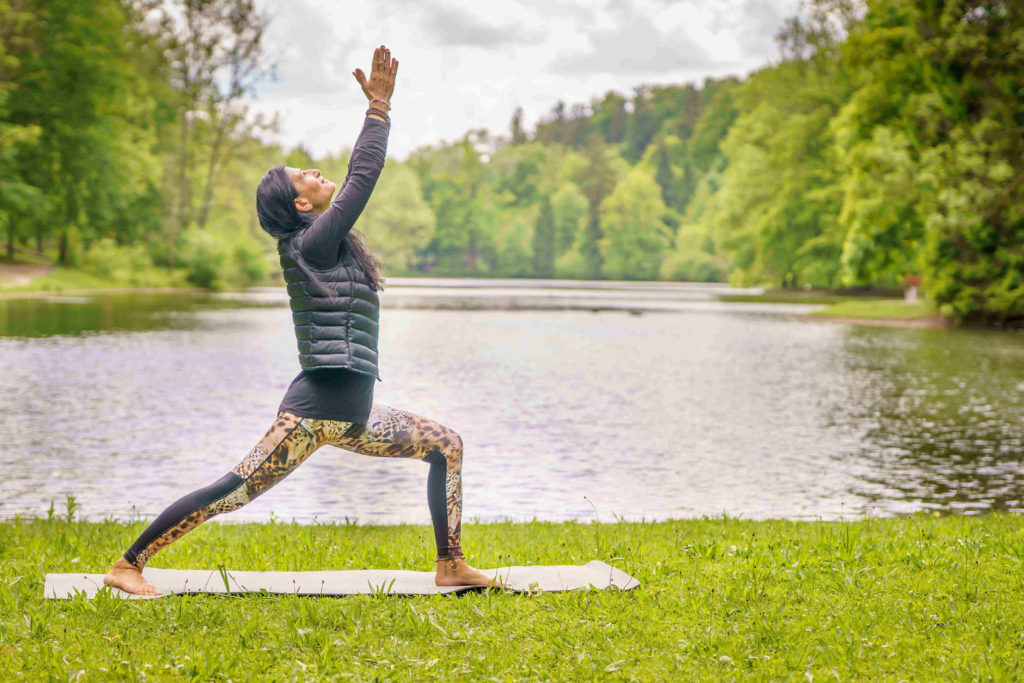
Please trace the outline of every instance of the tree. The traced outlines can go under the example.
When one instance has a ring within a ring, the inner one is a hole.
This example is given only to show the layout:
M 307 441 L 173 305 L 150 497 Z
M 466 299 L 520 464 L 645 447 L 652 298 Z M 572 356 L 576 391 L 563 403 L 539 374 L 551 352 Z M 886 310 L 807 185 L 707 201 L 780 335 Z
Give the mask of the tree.
M 606 142 L 613 143 L 619 143 L 623 138 L 628 115 L 626 109 L 626 98 L 614 91 L 608 91 L 601 100 L 594 99 L 591 103 L 591 129 L 599 133 Z
M 609 156 L 614 154 L 595 132 L 590 136 L 585 152 L 587 164 L 577 180 L 580 187 L 589 204 L 586 225 L 578 248 L 583 261 L 583 269 L 586 277 L 599 278 L 602 273 L 602 255 L 599 245 L 602 235 L 600 204 L 613 189 L 618 179 L 618 173 Z
M 37 126 L 38 135 L 32 145 L 23 136 L 9 162 L 20 169 L 21 183 L 40 189 L 40 202 L 49 208 L 47 225 L 58 234 L 58 263 L 69 264 L 69 230 L 75 229 L 88 242 L 106 233 L 117 234 L 123 230 L 122 220 L 141 197 L 152 197 L 151 190 L 159 184 L 159 169 L 153 149 L 157 143 L 152 133 L 154 102 L 135 57 L 152 47 L 135 28 L 136 15 L 116 0 L 102 0 L 84 4 L 67 0 L 51 0 L 41 5 L 30 4 L 36 23 L 37 46 L 18 55 L 17 87 L 8 90 L 5 117 L 15 126 Z M 37 221 L 37 244 L 41 244 L 44 221 Z
M 588 213 L 588 201 L 574 182 L 563 182 L 549 195 L 552 204 L 555 227 L 555 247 L 556 259 L 569 250 L 579 235 Z
M 15 79 L 20 71 L 21 58 L 28 56 L 37 57 L 41 41 L 39 19 L 28 3 L 0 5 L 0 44 L 0 226 L 6 234 L 8 259 L 14 257 L 15 239 L 21 225 L 27 217 L 37 213 L 44 204 L 42 189 L 30 183 L 17 162 L 19 154 L 27 156 L 42 132 L 39 126 L 31 123 L 21 124 L 10 123 L 7 101 L 11 91 L 17 87 Z M 37 243 L 37 248 L 41 248 L 41 238 Z
M 524 114 L 522 106 L 518 106 L 515 111 L 512 118 L 510 127 L 511 131 L 511 144 L 514 145 L 522 144 L 528 140 L 528 136 L 523 128 L 523 116 Z
M 540 121 L 535 128 L 534 139 L 541 142 L 550 143 L 554 142 L 559 143 L 567 143 L 567 133 L 565 109 L 565 101 L 559 101 L 552 109 L 551 113 Z
M 648 145 L 658 130 L 659 123 L 651 103 L 650 95 L 651 91 L 648 86 L 639 86 L 634 89 L 634 96 L 632 100 L 633 110 L 628 119 L 624 139 L 622 146 L 624 158 L 633 163 L 637 162 L 642 156 Z
M 194 139 L 198 129 L 206 133 L 205 145 L 195 152 L 205 158 L 206 173 L 196 219 L 201 228 L 208 219 L 213 180 L 223 154 L 231 148 L 225 146 L 246 119 L 247 109 L 241 99 L 270 69 L 265 60 L 262 41 L 267 22 L 265 15 L 255 9 L 254 0 L 176 0 L 176 4 L 161 6 L 162 18 L 152 29 L 168 56 L 172 81 L 179 96 L 179 134 L 177 146 L 177 195 L 174 229 L 171 234 L 170 262 L 173 267 L 175 236 L 190 223 L 196 210 L 193 199 L 193 149 L 198 141 Z M 248 131 L 273 127 L 274 123 L 259 117 L 247 123 Z
M 534 275 L 541 278 L 553 278 L 556 253 L 556 228 L 552 202 L 550 196 L 546 194 L 541 197 L 539 211 L 534 230 L 532 244 Z
M 723 165 L 725 160 L 719 147 L 740 112 L 734 104 L 734 97 L 738 84 L 738 79 L 733 78 L 718 82 L 706 79 L 703 91 L 706 103 L 695 123 L 690 137 L 686 142 L 688 162 L 698 174 L 706 173 Z
M 609 277 L 620 279 L 656 279 L 662 259 L 672 237 L 671 232 L 661 219 L 666 208 L 660 196 L 660 189 L 652 177 L 639 168 L 633 168 L 627 176 L 601 203 L 600 210 L 604 233 L 599 243 L 604 266 L 604 273 Z
M 381 177 L 359 221 L 359 229 L 366 235 L 368 243 L 387 268 L 402 272 L 412 271 L 419 267 L 420 252 L 427 246 L 434 234 L 436 219 L 428 203 L 423 199 L 419 180 L 414 170 L 403 164 L 389 164 L 387 170 Z
M 681 173 L 681 177 L 677 178 L 677 174 L 671 162 L 670 156 L 664 140 L 658 140 L 655 155 L 656 172 L 655 179 L 661 190 L 661 196 L 666 206 L 682 211 L 693 190 L 692 185 L 692 177 L 689 172 L 690 166 L 686 165 Z
M 479 153 L 467 138 L 454 145 L 441 149 L 426 163 L 433 167 L 430 194 L 430 200 L 436 219 L 434 236 L 425 250 L 428 257 L 432 258 L 437 269 L 443 273 L 454 275 L 482 275 L 494 261 L 496 249 L 494 237 L 494 214 L 484 194 L 484 170 Z

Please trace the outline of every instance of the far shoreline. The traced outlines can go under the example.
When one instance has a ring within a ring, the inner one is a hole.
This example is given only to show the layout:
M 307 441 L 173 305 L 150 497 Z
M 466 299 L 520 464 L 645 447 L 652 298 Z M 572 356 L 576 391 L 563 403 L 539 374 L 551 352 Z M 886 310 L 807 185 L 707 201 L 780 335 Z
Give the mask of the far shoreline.
M 801 321 L 819 321 L 873 326 L 930 329 L 954 329 L 955 325 L 948 319 L 942 316 L 936 316 L 925 318 L 866 318 L 842 316 L 812 315 L 796 315 L 789 318 Z

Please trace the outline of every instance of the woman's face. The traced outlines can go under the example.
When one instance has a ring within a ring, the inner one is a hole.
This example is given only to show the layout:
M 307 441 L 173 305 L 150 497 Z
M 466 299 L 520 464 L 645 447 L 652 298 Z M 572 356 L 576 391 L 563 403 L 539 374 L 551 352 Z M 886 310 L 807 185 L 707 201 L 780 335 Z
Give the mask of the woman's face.
M 318 169 L 308 169 L 304 170 L 286 166 L 286 172 L 291 180 L 299 196 L 295 200 L 296 208 L 300 211 L 312 211 L 320 214 L 329 207 L 333 195 L 336 189 L 336 185 L 322 176 Z

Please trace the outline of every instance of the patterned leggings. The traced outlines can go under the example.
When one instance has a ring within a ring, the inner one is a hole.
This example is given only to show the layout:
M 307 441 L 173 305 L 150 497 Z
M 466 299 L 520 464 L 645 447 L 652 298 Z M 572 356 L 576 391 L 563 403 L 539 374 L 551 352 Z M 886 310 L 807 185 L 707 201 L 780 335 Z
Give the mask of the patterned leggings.
M 325 444 L 371 456 L 412 458 L 428 462 L 427 495 L 439 560 L 463 556 L 461 545 L 462 484 L 461 475 L 463 443 L 456 432 L 430 419 L 375 403 L 365 424 L 325 419 L 304 418 L 282 411 L 262 438 L 237 466 L 214 483 L 184 496 L 167 507 L 124 554 L 126 560 L 141 570 L 154 554 L 213 516 L 240 508 L 269 489 L 295 469 L 316 450 Z

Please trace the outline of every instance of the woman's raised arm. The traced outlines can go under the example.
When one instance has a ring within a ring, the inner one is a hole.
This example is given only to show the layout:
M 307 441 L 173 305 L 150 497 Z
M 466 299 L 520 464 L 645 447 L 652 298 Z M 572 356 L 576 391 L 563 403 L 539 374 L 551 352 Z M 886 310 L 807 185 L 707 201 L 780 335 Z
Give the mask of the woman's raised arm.
M 375 50 L 371 76 L 368 82 L 360 68 L 353 72 L 363 91 L 371 101 L 370 109 L 382 112 L 380 116 L 369 110 L 351 155 L 345 180 L 328 209 L 317 218 L 301 238 L 301 251 L 314 267 L 328 268 L 337 262 L 342 241 L 364 209 L 385 162 L 390 122 L 385 117 L 394 86 L 399 61 L 391 59 L 389 50 L 382 46 Z

